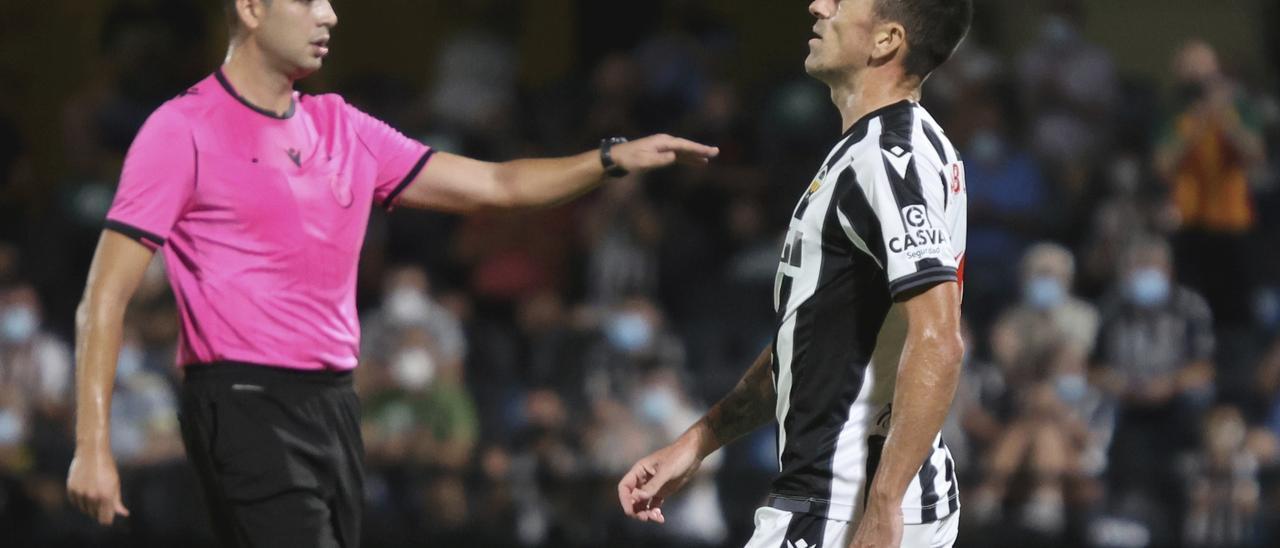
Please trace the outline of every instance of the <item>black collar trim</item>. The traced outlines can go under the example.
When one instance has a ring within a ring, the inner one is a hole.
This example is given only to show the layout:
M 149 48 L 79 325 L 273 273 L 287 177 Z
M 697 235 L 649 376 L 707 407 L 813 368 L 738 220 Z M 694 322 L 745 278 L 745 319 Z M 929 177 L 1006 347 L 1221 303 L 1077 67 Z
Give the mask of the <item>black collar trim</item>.
M 260 107 L 252 103 L 238 93 L 226 78 L 221 67 L 215 73 L 215 77 L 222 87 L 232 96 L 245 106 L 258 113 L 274 119 L 288 119 L 292 117 L 296 109 L 296 101 L 291 97 L 290 105 L 288 109 L 283 115 Z
M 915 102 L 905 99 L 900 101 L 881 107 L 864 115 L 845 131 L 841 137 L 841 139 L 853 134 L 861 129 L 864 129 L 871 119 L 878 117 L 890 111 L 905 108 L 914 108 Z

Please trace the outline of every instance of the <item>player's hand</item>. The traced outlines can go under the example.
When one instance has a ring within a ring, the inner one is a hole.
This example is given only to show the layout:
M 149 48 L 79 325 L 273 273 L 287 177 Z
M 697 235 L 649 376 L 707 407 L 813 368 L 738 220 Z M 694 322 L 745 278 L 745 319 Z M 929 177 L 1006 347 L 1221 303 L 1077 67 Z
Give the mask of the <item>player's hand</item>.
M 690 165 L 703 165 L 720 153 L 718 147 L 709 146 L 664 134 L 660 134 L 612 146 L 611 156 L 617 164 L 631 172 L 641 172 L 668 166 L 678 162 Z
M 900 504 L 877 503 L 873 501 L 869 504 L 849 545 L 850 548 L 900 548 L 903 532 L 903 516 Z
M 695 475 L 701 464 L 695 443 L 683 436 L 674 443 L 639 460 L 622 479 L 618 486 L 619 499 L 624 512 L 629 517 L 642 521 L 666 522 L 661 507 L 666 498 L 680 489 Z
M 117 466 L 109 450 L 77 448 L 69 470 L 67 482 L 68 497 L 74 506 L 104 526 L 111 525 L 116 516 L 129 517 L 129 512 L 122 503 Z

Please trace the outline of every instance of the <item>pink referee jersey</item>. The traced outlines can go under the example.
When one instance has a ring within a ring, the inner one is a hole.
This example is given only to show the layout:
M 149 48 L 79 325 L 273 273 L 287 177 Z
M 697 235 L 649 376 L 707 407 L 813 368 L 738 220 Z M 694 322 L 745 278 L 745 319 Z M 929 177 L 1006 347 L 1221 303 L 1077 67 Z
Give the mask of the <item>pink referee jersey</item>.
M 177 360 L 180 365 L 233 361 L 297 369 L 350 370 L 357 365 L 360 332 L 355 297 L 358 258 L 373 203 L 390 209 L 400 192 L 430 160 L 433 150 L 346 103 L 338 94 L 312 96 L 295 93 L 292 106 L 283 117 L 255 107 L 237 93 L 220 70 L 154 111 L 132 143 L 105 227 L 163 251 L 179 314 L 180 332 Z

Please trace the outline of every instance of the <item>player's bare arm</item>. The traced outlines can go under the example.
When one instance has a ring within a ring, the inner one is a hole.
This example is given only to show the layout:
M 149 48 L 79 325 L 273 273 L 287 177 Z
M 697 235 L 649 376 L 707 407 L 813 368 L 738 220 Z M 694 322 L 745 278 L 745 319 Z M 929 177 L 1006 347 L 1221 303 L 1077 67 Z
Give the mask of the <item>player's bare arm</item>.
M 103 232 L 91 265 L 85 292 L 76 313 L 76 397 L 75 452 L 67 480 L 68 497 L 74 506 L 104 525 L 110 525 L 116 515 L 129 516 L 122 502 L 117 468 L 110 447 L 110 412 L 117 358 L 120 350 L 125 310 L 152 257 L 152 252 L 143 245 L 119 233 L 108 230 Z
M 446 153 L 438 153 L 406 189 L 400 199 L 401 204 L 412 207 L 468 212 L 481 209 L 541 206 L 565 201 L 586 192 L 601 182 L 606 175 L 599 151 L 594 150 L 569 157 L 546 159 L 525 159 L 499 163 L 484 162 Z M 634 141 L 613 145 L 610 154 L 617 165 L 631 173 L 638 173 L 679 163 L 691 165 L 705 164 L 720 152 L 717 148 L 666 135 L 655 135 Z
M 869 490 L 868 504 L 860 525 L 850 544 L 854 548 L 896 548 L 901 540 L 903 524 L 902 502 L 909 483 L 914 479 L 949 411 L 959 380 L 964 349 L 960 331 L 960 297 L 957 283 L 949 282 L 937 285 L 903 302 L 909 328 L 899 364 L 892 409 L 893 413 L 879 468 Z
M 755 361 L 732 391 L 722 399 L 702 418 L 670 445 L 638 461 L 620 482 L 618 488 L 620 503 L 627 516 L 643 521 L 666 522 L 660 507 L 666 497 L 682 488 L 696 473 L 703 459 L 715 451 L 772 420 L 774 416 L 776 396 L 771 373 L 771 348 L 766 348 Z

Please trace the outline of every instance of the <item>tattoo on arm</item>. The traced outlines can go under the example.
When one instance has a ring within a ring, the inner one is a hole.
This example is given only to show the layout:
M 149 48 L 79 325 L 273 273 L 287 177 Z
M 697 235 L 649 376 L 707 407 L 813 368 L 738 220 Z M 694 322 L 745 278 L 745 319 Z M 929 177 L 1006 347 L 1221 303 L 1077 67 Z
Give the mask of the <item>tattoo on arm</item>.
M 745 434 L 759 427 L 774 418 L 776 396 L 771 373 L 771 351 L 767 348 L 746 373 L 732 391 L 718 402 L 705 416 L 704 421 L 721 446 L 728 444 Z

